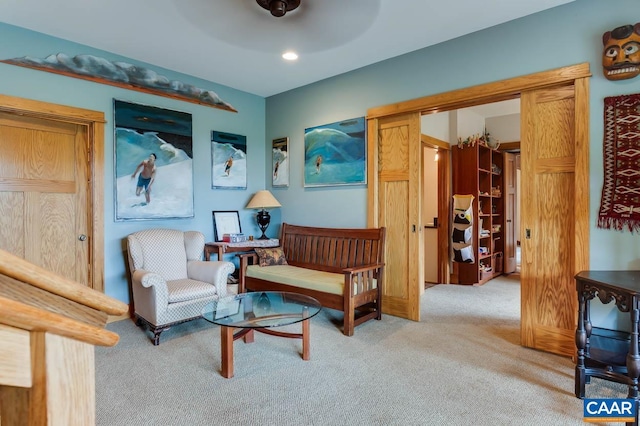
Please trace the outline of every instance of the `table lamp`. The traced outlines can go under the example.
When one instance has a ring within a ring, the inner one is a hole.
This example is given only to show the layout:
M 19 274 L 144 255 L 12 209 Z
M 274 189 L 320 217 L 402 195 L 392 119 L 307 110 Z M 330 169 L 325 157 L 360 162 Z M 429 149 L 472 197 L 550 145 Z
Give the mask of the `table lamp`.
M 281 205 L 268 190 L 261 190 L 255 194 L 245 208 L 252 209 L 256 209 L 260 210 L 256 216 L 257 222 L 262 234 L 259 238 L 261 240 L 268 239 L 265 232 L 270 223 L 270 215 L 266 209 L 269 208 L 281 207 Z

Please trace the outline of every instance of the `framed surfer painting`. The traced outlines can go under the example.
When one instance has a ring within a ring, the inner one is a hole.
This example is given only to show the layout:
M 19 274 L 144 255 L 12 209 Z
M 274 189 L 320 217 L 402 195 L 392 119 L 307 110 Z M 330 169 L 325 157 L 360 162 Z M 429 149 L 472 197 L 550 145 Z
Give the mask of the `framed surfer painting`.
M 114 100 L 115 156 L 115 221 L 165 219 L 194 217 L 194 206 L 192 146 L 192 119 L 191 114 L 117 100 Z
M 217 189 L 247 189 L 247 167 L 246 157 L 247 149 L 246 136 L 216 131 L 212 131 L 211 138 L 212 172 L 212 188 Z
M 304 144 L 305 144 L 304 187 L 351 185 L 359 185 L 366 184 L 366 153 L 365 118 L 361 117 L 305 129 Z
M 289 167 L 288 144 L 289 140 L 285 137 L 272 140 L 272 187 L 289 187 Z

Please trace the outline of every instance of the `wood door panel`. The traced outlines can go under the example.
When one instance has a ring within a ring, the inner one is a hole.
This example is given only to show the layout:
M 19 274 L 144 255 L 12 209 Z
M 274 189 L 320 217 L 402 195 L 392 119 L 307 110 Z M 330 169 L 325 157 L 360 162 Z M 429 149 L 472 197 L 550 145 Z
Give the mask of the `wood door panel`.
M 10 123 L 6 114 L 0 114 L 4 119 L 0 120 L 0 135 L 2 139 L 3 159 L 0 163 L 0 173 L 3 178 L 14 178 L 52 180 L 74 180 L 74 170 L 65 159 L 74 158 L 75 131 L 71 133 L 68 124 L 37 120 L 36 124 L 33 118 L 28 120 L 24 117 L 19 117 L 15 123 Z M 26 127 L 18 127 L 19 123 Z
M 548 141 L 548 143 L 536 144 L 537 160 L 564 158 L 569 157 L 574 159 L 575 151 L 573 140 L 574 106 L 573 98 L 558 100 L 554 102 L 550 95 L 544 94 L 538 94 L 535 100 L 538 115 L 546 117 L 556 117 L 556 120 L 551 120 L 543 126 L 538 125 L 535 129 L 539 141 Z
M 555 326 L 566 331 L 575 331 L 575 314 L 577 310 L 575 288 L 573 277 L 572 240 L 574 233 L 573 217 L 570 213 L 573 208 L 573 200 L 569 197 L 558 196 L 558 194 L 573 194 L 573 175 L 566 173 L 539 175 L 537 184 L 542 188 L 554 188 L 542 194 L 537 201 L 538 209 L 542 217 L 541 223 L 535 228 L 534 240 L 539 242 L 535 249 L 537 256 L 535 263 L 537 272 L 535 278 L 537 323 L 544 326 Z M 574 305 L 576 310 L 566 308 Z
M 7 179 L 24 178 L 24 171 L 21 165 L 25 162 L 24 157 L 25 153 L 22 147 L 30 143 L 30 134 L 25 130 L 12 127 L 0 126 L 0 138 L 2 150 L 2 157 L 0 160 L 0 184 Z
M 51 132 L 35 131 L 31 139 L 30 149 L 26 150 L 27 157 L 24 163 L 26 167 L 24 177 L 30 179 L 54 180 L 59 181 L 72 181 L 76 179 L 75 170 L 75 161 L 69 161 L 69 159 L 75 159 L 75 135 L 63 134 Z
M 23 218 L 25 211 L 25 198 L 23 193 L 19 192 L 2 192 L 0 187 L 0 248 L 24 259 L 25 255 L 24 230 L 25 222 Z
M 65 277 L 76 280 L 76 254 L 75 250 L 76 240 L 76 221 L 69 218 L 75 218 L 75 196 L 71 194 L 41 194 L 38 202 L 40 246 L 38 251 L 40 256 L 40 265 Z
M 575 351 L 574 336 L 577 308 L 574 276 L 576 272 L 575 256 L 576 232 L 576 211 L 579 201 L 576 195 L 576 135 L 574 86 L 523 93 L 522 99 L 522 125 L 523 143 L 522 178 L 523 204 L 522 215 L 523 241 L 521 282 L 522 286 L 522 345 L 565 355 L 572 355 Z M 531 237 L 526 236 L 527 229 Z
M 381 212 L 387 227 L 385 247 L 385 258 L 387 265 L 385 269 L 385 285 L 383 289 L 383 295 L 390 297 L 396 297 L 406 301 L 408 295 L 407 284 L 409 279 L 407 265 L 405 260 L 409 258 L 408 245 L 408 232 L 409 227 L 407 215 L 408 186 L 406 181 L 402 182 L 387 182 L 383 184 L 384 206 L 393 206 L 393 208 L 386 208 Z
M 396 123 L 397 126 L 392 127 L 383 125 L 380 126 L 380 148 L 378 156 L 379 160 L 379 169 L 382 174 L 392 174 L 396 173 L 406 179 L 408 175 L 408 170 L 407 165 L 409 161 L 409 129 L 407 123 Z

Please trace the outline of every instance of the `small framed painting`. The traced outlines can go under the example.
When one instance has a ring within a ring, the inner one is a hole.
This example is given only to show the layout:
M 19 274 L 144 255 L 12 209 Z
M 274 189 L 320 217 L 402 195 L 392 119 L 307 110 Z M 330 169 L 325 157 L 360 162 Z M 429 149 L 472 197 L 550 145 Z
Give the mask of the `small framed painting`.
M 284 138 L 280 138 L 272 140 L 272 187 L 289 187 L 289 166 L 288 149 L 289 139 L 285 136 Z
M 305 152 L 304 175 L 304 187 L 351 185 L 359 185 L 366 184 L 366 154 L 365 117 L 360 117 L 305 129 L 304 143 Z
M 216 131 L 212 131 L 211 142 L 212 166 L 212 188 L 217 189 L 247 189 L 247 164 L 246 159 L 247 147 L 246 136 Z
M 213 218 L 214 232 L 214 237 L 216 242 L 222 242 L 224 234 L 241 234 L 241 228 L 239 216 L 239 211 L 212 211 Z

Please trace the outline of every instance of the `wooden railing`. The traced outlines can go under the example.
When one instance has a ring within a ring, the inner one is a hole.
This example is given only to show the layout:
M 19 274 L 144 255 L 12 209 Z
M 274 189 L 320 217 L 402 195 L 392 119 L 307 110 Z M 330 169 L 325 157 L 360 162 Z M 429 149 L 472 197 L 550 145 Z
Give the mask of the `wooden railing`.
M 109 315 L 123 315 L 128 309 L 127 305 L 71 280 L 64 278 L 5 251 L 0 250 L 0 349 L 0 425 L 68 425 L 75 424 L 90 425 L 95 424 L 95 382 L 94 345 L 113 346 L 119 341 L 118 335 L 105 329 Z

